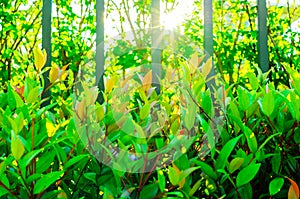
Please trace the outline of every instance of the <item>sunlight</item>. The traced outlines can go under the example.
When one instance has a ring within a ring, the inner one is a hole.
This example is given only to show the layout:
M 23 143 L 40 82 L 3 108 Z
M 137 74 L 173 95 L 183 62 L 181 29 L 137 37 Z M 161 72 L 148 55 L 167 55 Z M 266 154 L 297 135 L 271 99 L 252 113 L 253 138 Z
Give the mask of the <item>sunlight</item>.
M 168 12 L 162 12 L 161 15 L 161 24 L 165 29 L 169 30 L 173 30 L 175 29 L 183 23 L 186 18 L 186 16 L 192 12 L 193 8 L 193 1 L 187 0 L 189 1 L 180 1 L 178 5 L 172 11 Z M 165 10 L 165 5 L 162 5 L 162 11 Z
M 161 18 L 161 24 L 164 28 L 168 30 L 172 30 L 179 26 L 184 21 L 184 17 L 180 12 L 176 12 L 176 10 L 173 11 L 169 13 L 162 13 Z

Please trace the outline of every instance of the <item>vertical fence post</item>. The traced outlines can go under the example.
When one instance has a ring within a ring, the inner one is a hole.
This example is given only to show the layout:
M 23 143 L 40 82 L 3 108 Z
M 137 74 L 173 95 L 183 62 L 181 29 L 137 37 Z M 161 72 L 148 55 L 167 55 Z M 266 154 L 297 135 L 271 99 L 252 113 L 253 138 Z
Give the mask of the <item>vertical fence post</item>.
M 104 49 L 104 0 L 97 0 L 96 3 L 96 82 L 100 93 L 98 96 L 97 100 L 99 103 L 103 103 L 104 99 L 103 98 L 104 86 L 104 79 L 103 81 L 104 73 L 104 66 L 105 62 Z
M 206 61 L 209 57 L 210 58 L 212 59 L 212 69 L 208 75 L 208 78 L 211 77 L 215 75 L 213 59 L 213 52 L 214 54 L 213 43 L 214 43 L 213 38 L 213 11 L 212 0 L 205 0 L 204 3 L 204 48 L 206 55 Z M 210 80 L 212 81 L 207 82 L 207 86 L 212 90 L 211 86 L 214 84 L 214 79 Z
M 263 72 L 267 72 L 269 69 L 269 63 L 268 44 L 268 37 L 267 18 L 267 13 L 266 0 L 257 0 L 258 8 L 258 58 L 259 66 L 262 71 Z
M 51 66 L 51 51 L 52 53 L 51 46 L 51 28 L 52 24 L 51 20 L 52 8 L 52 0 L 43 0 L 42 15 L 42 48 L 46 50 L 47 54 L 47 60 L 45 65 L 47 66 Z M 43 74 L 44 84 L 44 89 L 48 87 L 50 83 L 49 78 L 48 80 L 49 74 L 49 70 Z M 42 94 L 42 98 L 44 99 L 50 96 L 50 91 L 48 90 Z M 42 105 L 42 107 L 49 105 L 49 100 L 46 100 Z
M 158 94 L 160 93 L 160 88 L 159 79 L 161 76 L 161 52 L 162 52 L 160 48 L 161 37 L 160 28 L 160 0 L 152 0 L 151 7 L 151 41 L 152 67 L 152 85 L 156 87 L 155 89 Z

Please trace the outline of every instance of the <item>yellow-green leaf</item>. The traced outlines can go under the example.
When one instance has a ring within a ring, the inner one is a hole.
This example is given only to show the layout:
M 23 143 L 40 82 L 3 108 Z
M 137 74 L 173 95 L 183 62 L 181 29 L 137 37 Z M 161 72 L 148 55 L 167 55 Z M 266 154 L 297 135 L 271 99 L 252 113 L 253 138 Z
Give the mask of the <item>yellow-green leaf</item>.
M 12 155 L 16 158 L 14 159 L 18 160 L 23 156 L 25 149 L 23 144 L 20 139 L 18 135 L 15 135 L 13 132 L 11 139 L 11 147 Z
M 140 119 L 143 120 L 149 115 L 150 111 L 151 108 L 149 103 L 146 104 L 141 108 L 140 113 Z
M 106 83 L 105 88 L 107 93 L 110 93 L 112 90 L 115 84 L 115 77 L 113 77 L 109 79 Z
M 262 110 L 264 113 L 265 114 L 268 116 L 270 116 L 273 112 L 275 107 L 274 100 L 275 102 L 272 92 L 268 92 L 264 97 L 262 103 Z
M 237 157 L 239 158 L 234 158 L 229 164 L 228 169 L 230 173 L 232 173 L 238 169 L 240 168 L 244 161 L 244 158 L 241 158 Z
M 38 100 L 39 90 L 38 91 L 39 87 L 36 87 L 34 88 L 31 90 L 30 90 L 26 100 L 27 104 L 29 104 L 33 103 Z
M 40 72 L 43 66 L 45 65 L 47 56 L 45 49 L 43 51 L 40 49 L 36 47 L 35 49 L 34 47 L 34 58 L 35 66 L 37 71 Z
M 50 83 L 53 83 L 58 79 L 59 75 L 59 67 L 55 65 L 53 65 L 50 70 L 49 75 L 49 76 Z
M 46 121 L 46 126 L 48 137 L 53 137 L 56 132 L 57 128 L 56 127 L 51 121 L 47 120 Z
M 203 66 L 202 69 L 202 74 L 204 79 L 206 79 L 208 75 L 212 69 L 212 58 L 209 58 Z
M 99 104 L 97 104 L 95 110 L 96 115 L 97 119 L 99 122 L 103 120 L 104 116 L 104 108 Z
M 150 89 L 152 82 L 152 70 L 150 70 L 144 77 L 142 81 L 142 84 L 145 91 L 148 91 Z

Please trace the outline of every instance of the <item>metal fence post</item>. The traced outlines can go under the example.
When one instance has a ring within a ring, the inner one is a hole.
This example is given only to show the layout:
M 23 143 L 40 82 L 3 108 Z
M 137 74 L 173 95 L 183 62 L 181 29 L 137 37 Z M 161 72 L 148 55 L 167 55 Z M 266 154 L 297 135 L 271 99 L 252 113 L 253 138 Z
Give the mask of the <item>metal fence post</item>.
M 215 76 L 214 66 L 213 59 L 213 55 L 214 51 L 213 46 L 214 41 L 213 40 L 213 9 L 212 0 L 205 0 L 204 3 L 204 48 L 206 56 L 206 60 L 210 58 L 212 58 L 212 69 L 209 74 L 208 77 L 209 78 L 210 77 Z M 214 83 L 214 79 L 210 80 L 212 81 L 207 82 L 207 86 L 211 89 L 211 87 Z
M 52 24 L 51 20 L 52 10 L 52 0 L 43 0 L 42 15 L 42 48 L 46 50 L 47 54 L 47 60 L 45 65 L 47 66 L 51 66 L 51 51 L 52 53 L 51 46 L 51 28 Z M 44 88 L 46 88 L 49 86 L 50 82 L 48 78 L 49 76 L 49 70 L 43 74 L 44 82 Z M 42 98 L 44 99 L 49 97 L 50 95 L 50 91 L 48 90 L 42 94 Z M 46 100 L 42 105 L 42 107 L 49 105 L 50 101 L 48 100 Z
M 259 66 L 262 71 L 263 72 L 267 72 L 269 69 L 269 62 L 268 43 L 268 37 L 267 18 L 267 13 L 266 0 L 257 0 L 258 10 L 258 58 Z
M 151 46 L 152 62 L 152 85 L 156 87 L 155 89 L 158 94 L 160 93 L 160 88 L 159 79 L 161 76 L 161 54 L 162 52 L 160 48 L 161 39 L 160 22 L 160 0 L 152 0 L 151 7 L 151 42 L 152 48 Z
M 98 96 L 97 100 L 99 103 L 103 103 L 104 99 L 103 98 L 104 86 L 104 78 L 103 80 L 104 74 L 104 66 L 105 62 L 104 49 L 104 0 L 97 0 L 96 3 L 96 82 L 100 93 Z

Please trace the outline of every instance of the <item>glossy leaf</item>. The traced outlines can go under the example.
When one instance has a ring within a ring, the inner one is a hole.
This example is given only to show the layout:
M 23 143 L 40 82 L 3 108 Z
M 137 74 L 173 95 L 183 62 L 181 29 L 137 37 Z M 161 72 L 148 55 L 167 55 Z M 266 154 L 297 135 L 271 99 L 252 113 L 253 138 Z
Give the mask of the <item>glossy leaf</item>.
M 36 194 L 40 193 L 45 190 L 51 185 L 57 181 L 57 180 L 61 178 L 64 172 L 65 171 L 54 171 L 54 172 L 46 174 L 47 175 L 42 175 L 40 179 L 36 181 L 35 185 L 34 186 L 34 191 L 33 189 L 34 194 Z
M 30 90 L 26 100 L 27 103 L 29 104 L 33 103 L 39 99 L 38 97 L 39 95 L 39 87 L 36 87 Z
M 254 133 L 250 128 L 244 125 L 243 126 L 243 131 L 246 137 L 249 148 L 253 154 L 254 153 L 257 151 L 257 142 L 256 137 Z
M 296 182 L 290 178 L 287 177 L 287 178 L 290 182 L 291 183 L 288 193 L 288 199 L 299 199 L 299 188 Z
M 14 159 L 19 160 L 23 155 L 25 151 L 24 145 L 23 144 L 20 139 L 18 135 L 12 135 L 11 142 L 11 147 L 12 155 L 16 158 Z
M 271 196 L 272 196 L 279 192 L 281 189 L 284 183 L 284 179 L 279 177 L 278 177 L 274 179 L 270 182 L 269 187 L 269 192 Z
M 49 77 L 50 83 L 54 83 L 59 77 L 59 70 L 60 70 L 58 66 L 54 65 L 51 67 L 49 74 Z
M 66 169 L 75 164 L 81 161 L 85 161 L 88 156 L 87 154 L 82 154 L 84 155 L 78 155 L 70 159 L 64 166 L 65 170 Z
M 242 135 L 239 136 L 230 140 L 225 144 L 220 153 L 216 161 L 216 169 L 224 169 L 228 160 L 228 158 L 235 147 L 238 141 L 242 136 Z
M 274 97 L 272 92 L 269 92 L 264 96 L 261 107 L 263 112 L 268 116 L 269 116 L 273 113 L 275 106 L 275 102 Z
M 238 169 L 240 168 L 244 161 L 244 158 L 241 158 L 237 157 L 239 158 L 235 158 L 229 163 L 228 170 L 231 174 L 232 173 Z
M 164 174 L 162 170 L 158 170 L 157 174 L 158 176 L 158 182 L 161 193 L 162 192 L 166 191 L 165 190 L 166 182 Z
M 168 168 L 168 176 L 171 183 L 171 184 L 176 185 L 179 183 L 179 178 L 180 172 L 174 168 L 170 166 Z
M 238 174 L 236 179 L 236 183 L 237 187 L 239 187 L 250 182 L 256 175 L 258 172 L 261 165 L 260 163 L 256 164 L 251 164 L 248 166 L 242 169 Z
M 214 180 L 217 180 L 217 175 L 213 168 L 209 165 L 204 162 L 196 160 L 192 160 L 192 162 L 201 167 L 199 168 L 207 175 Z
M 192 101 L 191 101 L 188 106 L 186 112 L 186 113 L 187 114 L 183 115 L 184 119 L 184 123 L 186 128 L 189 130 L 194 126 L 194 124 L 196 116 L 196 112 L 197 108 L 196 104 Z
M 142 119 L 142 120 L 146 118 L 148 115 L 149 117 L 150 110 L 151 108 L 149 103 L 146 104 L 141 108 L 140 113 L 140 119 Z
M 140 195 L 141 197 L 139 198 L 144 199 L 150 199 L 154 198 L 157 194 L 158 188 L 157 184 L 149 184 L 145 186 L 142 190 Z
M 37 71 L 40 72 L 42 68 L 45 64 L 46 63 L 47 55 L 45 49 L 43 51 L 40 49 L 36 47 L 33 52 L 34 52 L 34 58 L 35 66 Z

